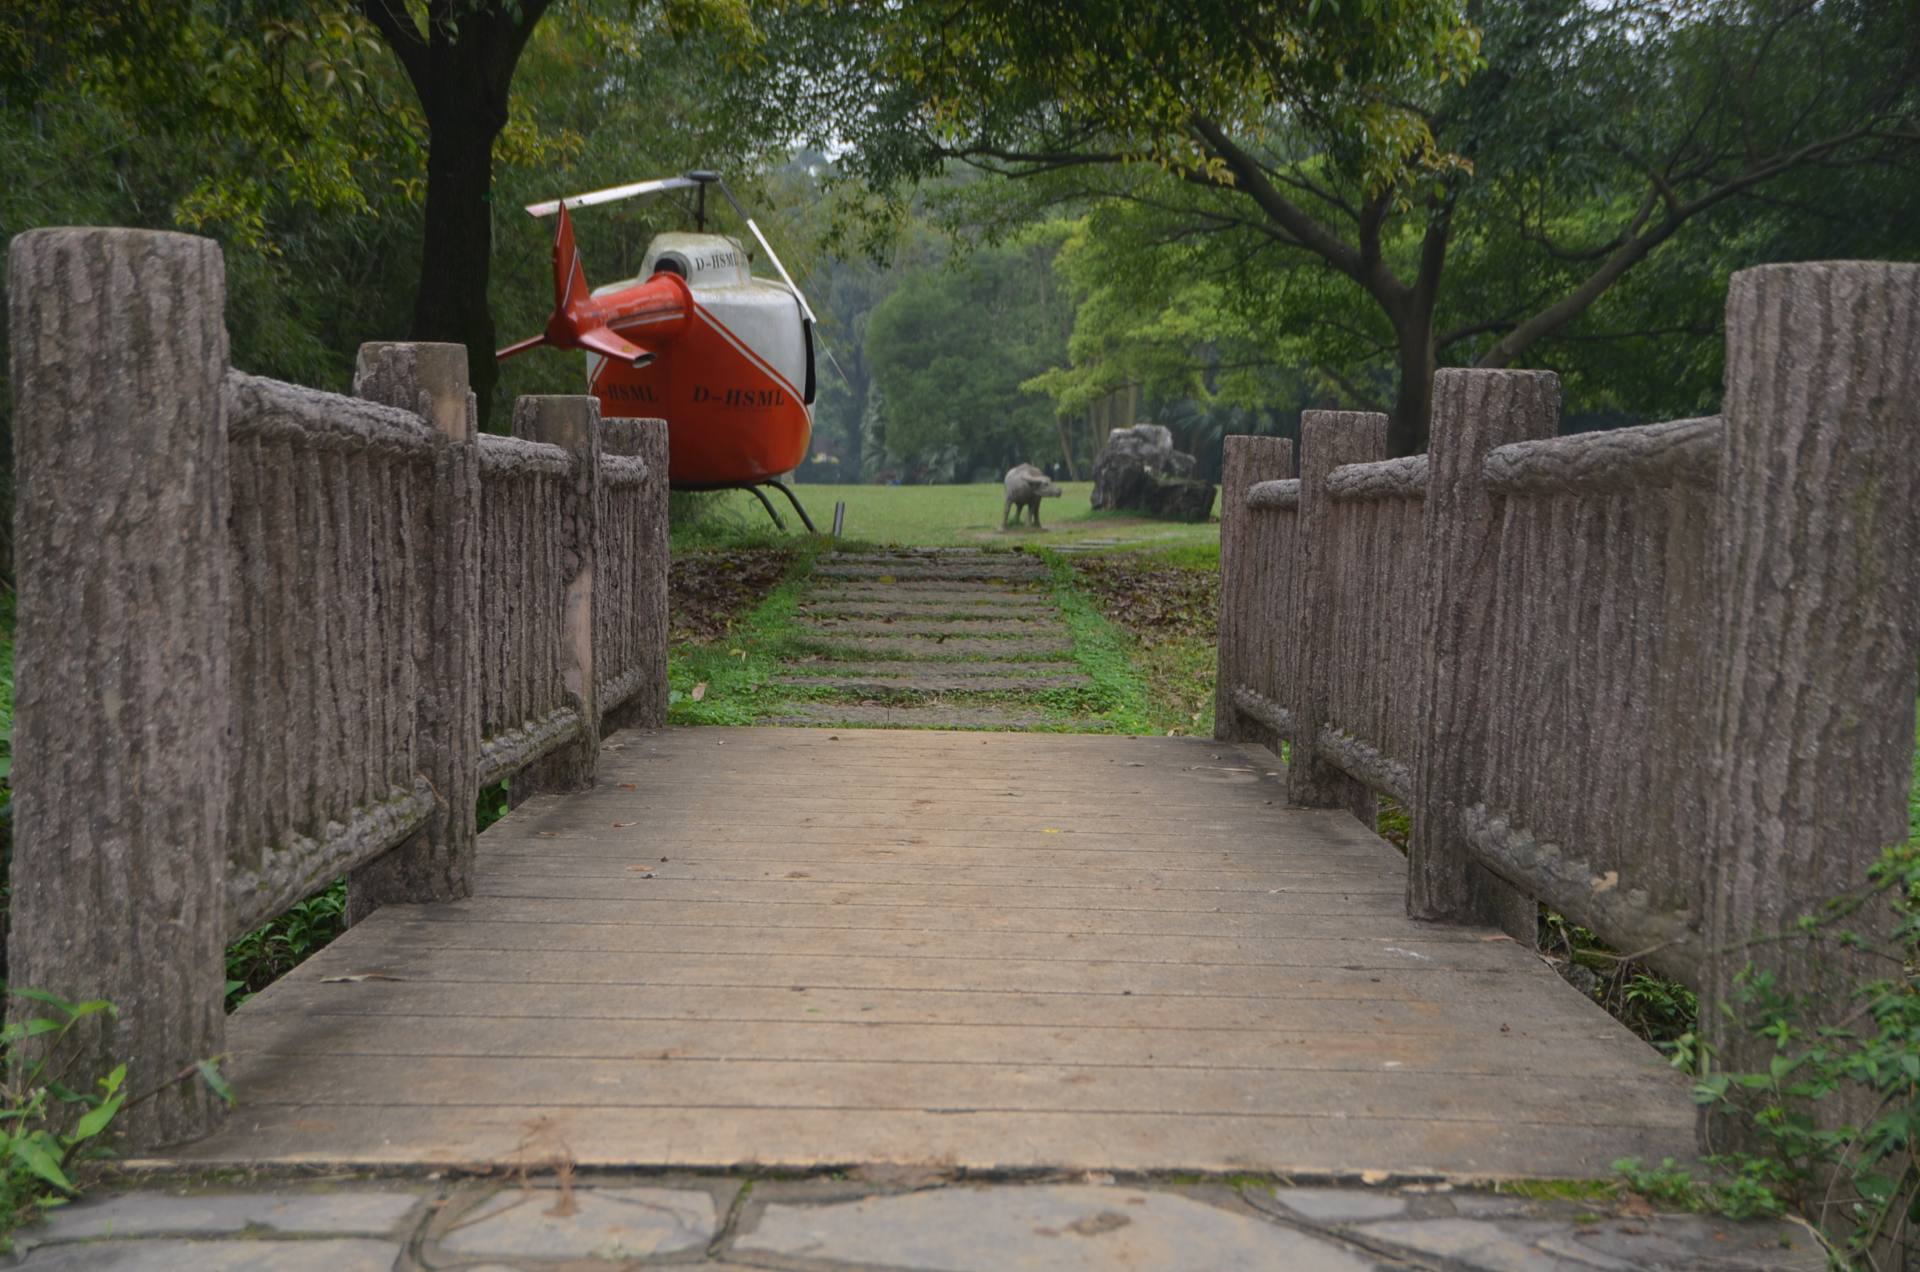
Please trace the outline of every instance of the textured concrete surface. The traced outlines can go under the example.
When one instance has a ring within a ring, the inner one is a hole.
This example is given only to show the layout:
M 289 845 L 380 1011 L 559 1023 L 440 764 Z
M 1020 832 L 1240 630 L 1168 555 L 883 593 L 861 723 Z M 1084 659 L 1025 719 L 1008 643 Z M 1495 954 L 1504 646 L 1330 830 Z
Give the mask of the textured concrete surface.
M 939 1167 L 873 1167 L 809 1179 L 685 1176 L 648 1180 L 548 1171 L 530 1176 L 311 1181 L 289 1178 L 201 1186 L 144 1181 L 117 1195 L 105 1190 L 16 1235 L 15 1265 L 38 1272 L 523 1272 L 652 1266 L 839 1272 L 1103 1272 L 1107 1269 L 1183 1272 L 1284 1269 L 1290 1272 L 1719 1272 L 1824 1268 L 1825 1258 L 1807 1230 L 1788 1223 L 1735 1224 L 1703 1216 L 1656 1214 L 1639 1202 L 1598 1192 L 1588 1201 L 1548 1201 L 1435 1185 L 1292 1188 L 1257 1179 L 1195 1184 L 1089 1175 L 1025 1183 L 963 1183 Z

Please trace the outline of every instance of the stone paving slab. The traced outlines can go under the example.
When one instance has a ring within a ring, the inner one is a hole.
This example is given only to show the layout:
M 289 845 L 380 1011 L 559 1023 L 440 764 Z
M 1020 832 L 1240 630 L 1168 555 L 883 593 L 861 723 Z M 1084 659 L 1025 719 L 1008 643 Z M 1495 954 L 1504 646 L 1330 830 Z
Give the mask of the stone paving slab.
M 384 1234 L 398 1226 L 420 1203 L 420 1196 L 411 1190 L 347 1190 L 279 1195 L 268 1193 L 172 1193 L 144 1190 L 125 1193 L 97 1203 L 55 1210 L 46 1223 L 21 1235 L 20 1244 L 27 1247 L 54 1242 L 106 1237 L 228 1234 L 258 1228 L 291 1234 L 343 1236 Z
M 430 1240 L 428 1265 L 439 1266 L 473 1257 L 622 1260 L 703 1250 L 716 1235 L 723 1211 L 710 1192 L 652 1187 L 606 1187 L 586 1189 L 539 1188 L 497 1191 L 477 1196 L 470 1208 L 450 1216 Z
M 165 1239 L 148 1239 L 47 1247 L 32 1252 L 20 1266 L 35 1272 L 391 1272 L 398 1263 L 404 1248 L 395 1242 L 356 1238 L 352 1239 L 260 1241 L 216 1241 Z
M 867 602 L 804 603 L 796 611 L 800 617 L 823 621 L 1021 621 L 1053 614 L 1052 605 L 1029 601 L 1017 604 L 974 602 L 962 600 L 951 600 L 934 603 L 906 603 L 896 600 L 877 599 Z
M 1060 664 L 1044 661 L 991 659 L 889 660 L 810 659 L 785 665 L 784 674 L 791 677 L 825 676 L 830 677 L 876 677 L 887 678 L 912 677 L 989 679 L 996 678 L 1020 678 L 1042 675 L 1061 676 Z
M 1404 1255 L 1433 1257 L 1447 1264 L 1504 1272 L 1524 1272 L 1555 1267 L 1604 1269 L 1608 1272 L 1646 1272 L 1705 1268 L 1802 1269 L 1810 1272 L 1827 1267 L 1827 1259 L 1805 1237 L 1786 1245 L 1772 1233 L 1735 1234 L 1732 1224 L 1714 1224 L 1695 1216 L 1666 1216 L 1656 1220 L 1589 1222 L 1526 1221 L 1522 1222 L 1445 1218 L 1377 1223 L 1354 1229 L 1352 1233 Z
M 789 687 L 831 691 L 851 695 L 880 696 L 892 694 L 1034 694 L 1060 690 L 1092 688 L 1092 682 L 1081 674 L 1004 674 L 993 676 L 955 674 L 922 665 L 897 675 L 846 674 L 837 669 L 822 668 L 804 674 L 796 673 L 773 677 L 773 683 Z
M 863 1166 L 835 1178 L 664 1177 L 639 1185 L 618 1176 L 567 1172 L 564 1184 L 547 1168 L 463 1181 L 413 1175 L 342 1187 L 273 1178 L 192 1190 L 140 1187 L 87 1199 L 16 1235 L 16 1266 L 43 1272 L 524 1272 L 652 1266 L 905 1272 L 1090 1272 L 1112 1268 L 1207 1272 L 1253 1269 L 1311 1272 L 1671 1272 L 1693 1269 L 1814 1272 L 1827 1264 L 1810 1232 L 1789 1222 L 1736 1223 L 1708 1216 L 1658 1213 L 1632 1199 L 1541 1200 L 1445 1185 L 1291 1187 L 1267 1182 L 1179 1184 L 1098 1174 L 1025 1183 L 958 1183 L 937 1166 Z M 340 1235 L 383 1222 L 377 1234 Z
M 807 604 L 863 604 L 885 601 L 919 605 L 970 604 L 1033 605 L 1044 600 L 1044 593 L 1030 585 L 1019 587 L 995 587 L 975 582 L 930 582 L 882 584 L 875 582 L 844 581 L 820 586 L 809 593 Z
M 836 560 L 815 567 L 815 577 L 826 580 L 843 581 L 913 582 L 973 580 L 1001 584 L 1012 582 L 1037 582 L 1047 577 L 1045 570 L 1037 564 L 1013 564 L 990 560 L 976 562 L 931 564 L 903 564 L 897 565 L 844 563 Z
M 781 725 L 846 725 L 860 727 L 1011 731 L 1025 731 L 1049 725 L 1049 716 L 1040 710 L 1011 705 L 964 705 L 920 702 L 868 703 L 805 702 L 788 705 L 770 723 Z M 1076 727 L 1084 731 L 1099 729 L 1103 721 L 1083 721 Z
M 834 640 L 844 636 L 934 636 L 985 638 L 999 637 L 1066 636 L 1067 630 L 1062 622 L 1047 612 L 1026 618 L 1014 619 L 988 617 L 961 619 L 834 619 L 807 617 L 797 624 L 801 631 L 822 639 Z
M 1070 661 L 1073 646 L 1070 638 L 1064 635 L 1048 637 L 1023 636 L 1005 637 L 911 637 L 895 633 L 879 636 L 863 636 L 831 631 L 823 634 L 826 649 L 849 660 L 858 657 L 910 660 L 985 657 L 999 659 L 1016 658 L 1043 661 Z
M 748 1220 L 751 1229 L 733 1242 L 732 1251 L 741 1255 L 768 1254 L 940 1272 L 1100 1272 L 1114 1268 L 1156 1269 L 1160 1272 L 1268 1272 L 1279 1267 L 1301 1272 L 1370 1272 L 1376 1262 L 1333 1241 L 1277 1225 L 1255 1216 L 1167 1192 L 1085 1185 L 1044 1185 L 939 1189 L 825 1205 L 768 1204 Z

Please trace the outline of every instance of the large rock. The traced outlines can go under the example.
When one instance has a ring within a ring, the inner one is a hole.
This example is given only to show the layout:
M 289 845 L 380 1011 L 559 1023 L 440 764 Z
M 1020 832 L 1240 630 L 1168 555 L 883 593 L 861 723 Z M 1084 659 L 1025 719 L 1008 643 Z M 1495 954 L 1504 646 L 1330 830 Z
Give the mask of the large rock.
M 1096 509 L 1125 510 L 1152 516 L 1191 522 L 1205 521 L 1210 515 L 1215 493 L 1213 484 L 1191 476 L 1197 464 L 1194 456 L 1174 450 L 1171 431 L 1162 425 L 1139 424 L 1126 429 L 1112 429 L 1108 443 L 1095 459 L 1092 507 Z

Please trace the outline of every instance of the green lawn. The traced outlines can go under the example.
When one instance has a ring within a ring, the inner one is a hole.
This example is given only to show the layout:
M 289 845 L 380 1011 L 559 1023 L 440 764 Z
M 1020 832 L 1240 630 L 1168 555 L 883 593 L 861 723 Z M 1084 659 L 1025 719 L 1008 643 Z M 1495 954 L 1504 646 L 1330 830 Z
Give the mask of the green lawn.
M 1114 540 L 1118 547 L 1170 547 L 1218 543 L 1219 524 L 1189 525 L 1094 511 L 1090 507 L 1091 482 L 1063 483 L 1063 496 L 1042 501 L 1041 527 L 1000 528 L 1003 494 L 999 484 L 907 486 L 799 484 L 794 489 L 823 533 L 829 530 L 836 500 L 847 503 L 844 537 L 850 540 L 916 546 L 1009 546 L 1020 544 L 1054 547 L 1086 540 Z M 764 511 L 745 491 L 718 495 L 713 537 L 723 537 L 721 528 L 755 530 L 768 524 Z M 768 495 L 792 523 L 790 511 L 776 491 Z

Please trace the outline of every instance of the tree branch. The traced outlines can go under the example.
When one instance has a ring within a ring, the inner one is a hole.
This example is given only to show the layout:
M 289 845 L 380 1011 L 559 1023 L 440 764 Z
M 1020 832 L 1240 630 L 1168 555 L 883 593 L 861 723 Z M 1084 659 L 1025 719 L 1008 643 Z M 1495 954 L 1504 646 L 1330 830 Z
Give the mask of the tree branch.
M 1258 164 L 1211 120 L 1197 117 L 1192 124 L 1195 133 L 1235 176 L 1238 187 L 1272 220 L 1306 248 L 1373 291 L 1380 270 L 1368 270 L 1360 253 L 1291 201 L 1268 180 Z
M 1674 206 L 1658 224 L 1621 244 L 1597 269 L 1550 306 L 1519 324 L 1475 364 L 1481 368 L 1507 367 L 1529 347 L 1580 315 L 1622 275 L 1680 229 L 1690 218 L 1790 169 L 1821 158 L 1873 131 L 1873 124 L 1868 124 L 1806 145 L 1752 166 L 1687 203 Z
M 429 47 L 426 40 L 403 11 L 396 11 L 396 0 L 358 0 L 361 11 L 380 34 L 401 65 L 420 100 L 425 103 L 427 95 L 426 81 L 429 74 L 428 59 Z

